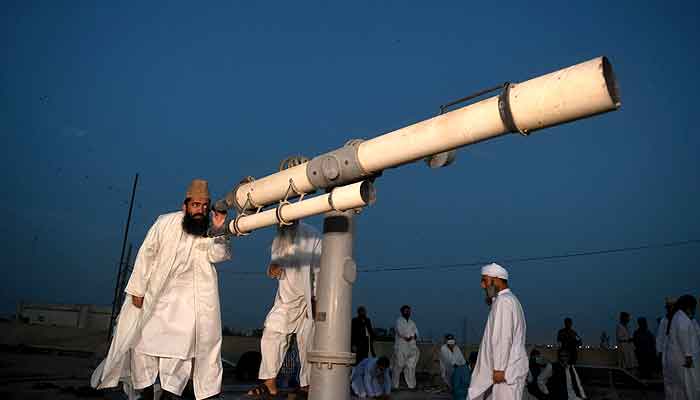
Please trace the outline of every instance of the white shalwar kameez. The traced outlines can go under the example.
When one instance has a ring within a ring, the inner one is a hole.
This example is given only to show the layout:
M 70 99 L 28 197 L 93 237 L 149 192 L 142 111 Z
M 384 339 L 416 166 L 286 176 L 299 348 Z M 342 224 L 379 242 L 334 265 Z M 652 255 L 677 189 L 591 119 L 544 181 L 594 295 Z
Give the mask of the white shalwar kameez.
M 362 361 L 352 369 L 351 378 L 351 385 L 352 389 L 360 398 L 371 397 L 376 397 L 391 394 L 390 368 L 386 368 L 380 381 L 377 372 L 377 364 L 378 358 L 372 357 L 368 357 Z
M 627 329 L 628 328 L 621 324 L 617 324 L 616 335 L 618 350 L 618 354 L 620 366 L 623 368 L 628 369 L 636 368 L 638 365 L 636 358 L 634 345 L 631 341 L 632 337 Z
M 688 356 L 693 357 L 696 345 L 694 342 L 697 338 L 697 334 L 694 325 L 685 312 L 681 311 L 677 311 L 671 321 L 671 326 L 670 333 L 667 338 L 666 346 L 666 350 L 663 354 L 666 368 L 665 372 L 666 400 L 698 400 L 698 392 L 695 386 L 694 372 L 694 368 L 687 368 L 683 366 Z M 693 358 L 693 363 L 695 364 L 699 361 Z
M 307 354 L 313 335 L 312 299 L 315 295 L 315 282 L 320 269 L 320 259 L 322 248 L 322 241 L 319 233 L 313 227 L 299 222 L 292 246 L 284 250 L 278 250 L 279 235 L 272 241 L 271 264 L 278 264 L 282 269 L 282 274 L 278 281 L 278 288 L 274 303 L 265 320 L 263 335 L 260 342 L 262 357 L 258 378 L 264 380 L 276 378 L 289 346 L 291 335 L 295 332 L 301 366 L 299 376 L 301 387 L 309 386 L 310 367 L 306 364 Z
M 700 325 L 696 319 L 692 319 L 691 321 L 693 325 L 695 336 L 694 340 L 692 340 L 693 365 L 693 369 L 691 374 L 692 380 L 691 387 L 695 389 L 694 395 L 696 396 L 695 399 L 700 399 Z
M 514 294 L 508 288 L 500 291 L 493 301 L 479 349 L 477 362 L 473 372 L 468 397 L 470 399 L 511 400 L 518 400 L 522 399 L 529 367 L 529 362 L 525 348 L 526 338 L 526 323 L 524 314 L 521 304 Z M 495 371 L 505 371 L 505 382 L 497 384 L 493 383 L 493 372 Z M 487 397 L 488 389 L 491 389 L 491 394 Z
M 416 387 L 416 380 L 415 373 L 420 354 L 417 344 L 418 331 L 416 325 L 413 320 L 405 318 L 402 316 L 397 319 L 395 327 L 395 337 L 393 363 L 392 385 L 394 389 L 399 389 L 400 377 L 402 370 L 408 387 L 412 389 Z M 408 341 L 403 337 L 414 337 L 412 340 Z
M 466 362 L 459 346 L 454 346 L 452 351 L 447 344 L 442 344 L 440 351 L 440 361 L 441 377 L 448 387 L 451 387 L 452 383 L 452 376 L 455 365 L 461 366 L 466 364 Z
M 213 264 L 231 259 L 229 241 L 223 237 L 214 238 L 198 237 L 188 234 L 182 229 L 183 211 L 160 216 L 149 231 L 138 253 L 130 279 L 126 288 L 127 295 L 118 318 L 115 332 L 107 358 L 101 363 L 92 375 L 91 384 L 97 388 L 115 387 L 121 380 L 131 400 L 137 395 L 133 390 L 151 386 L 159 375 L 162 389 L 180 395 L 191 376 L 196 398 L 201 399 L 217 395 L 221 390 L 222 371 L 221 356 L 221 323 L 217 273 Z M 139 309 L 133 305 L 131 296 L 144 297 L 143 306 Z

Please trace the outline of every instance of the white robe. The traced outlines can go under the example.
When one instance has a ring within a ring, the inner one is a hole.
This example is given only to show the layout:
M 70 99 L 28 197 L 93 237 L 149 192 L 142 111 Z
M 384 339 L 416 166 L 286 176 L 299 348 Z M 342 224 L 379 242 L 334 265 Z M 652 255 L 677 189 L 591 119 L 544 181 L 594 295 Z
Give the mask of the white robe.
M 353 367 L 351 375 L 351 386 L 353 390 L 360 398 L 371 397 L 375 397 L 383 395 L 389 395 L 391 392 L 391 387 L 390 368 L 385 368 L 382 381 L 381 383 L 377 375 L 377 365 L 378 358 L 368 357 L 360 362 L 357 366 Z
M 697 332 L 694 324 L 682 310 L 675 313 L 671 323 L 671 329 L 666 344 L 666 351 L 663 353 L 665 362 L 664 379 L 666 386 L 666 400 L 698 400 L 698 392 L 695 386 L 695 368 L 686 368 L 683 365 L 687 356 L 693 357 L 696 349 Z M 698 361 L 694 357 L 693 362 L 696 365 Z
M 492 387 L 492 393 L 489 399 L 498 400 L 522 399 L 526 379 L 529 371 L 529 362 L 525 347 L 526 341 L 526 323 L 522 306 L 514 294 L 507 288 L 498 293 L 491 306 L 478 354 L 478 358 L 472 375 L 468 399 L 481 399 L 488 389 Z M 505 383 L 493 384 L 493 370 L 505 371 Z
M 656 349 L 657 353 L 663 353 L 665 348 L 666 338 L 666 333 L 667 329 L 668 321 L 667 317 L 663 317 L 659 323 L 656 336 Z
M 452 376 L 455 365 L 461 366 L 466 364 L 466 362 L 459 346 L 455 345 L 452 351 L 447 344 L 442 344 L 440 351 L 440 365 L 442 380 L 451 388 Z
M 312 299 L 315 295 L 316 280 L 320 270 L 320 261 L 322 249 L 321 235 L 312 227 L 303 223 L 299 223 L 293 244 L 282 254 L 277 246 L 278 236 L 272 241 L 271 264 L 276 264 L 283 268 L 278 281 L 278 288 L 274 303 L 265 320 L 263 336 L 261 343 L 262 360 L 259 372 L 259 379 L 270 379 L 276 377 L 289 345 L 289 336 L 296 332 L 301 366 L 300 375 L 300 383 L 303 387 L 308 385 L 310 369 L 306 362 L 307 350 L 311 348 L 310 342 L 313 338 L 313 322 Z
M 189 240 L 181 226 L 184 213 L 180 211 L 160 216 L 150 229 L 140 249 L 126 290 L 128 294 L 119 314 L 113 339 L 107 356 L 92 374 L 91 385 L 98 389 L 114 387 L 122 380 L 131 400 L 136 397 L 132 389 L 130 365 L 131 353 L 137 345 L 141 344 L 145 326 L 151 326 L 150 332 L 155 332 L 163 319 L 176 318 L 189 327 L 194 322 L 194 335 L 180 340 L 166 332 L 167 342 L 156 346 L 150 338 L 144 338 L 146 349 L 173 350 L 172 355 L 180 358 L 192 355 L 195 361 L 192 374 L 196 398 L 201 399 L 218 394 L 221 390 L 222 367 L 221 362 L 221 323 L 217 273 L 213 264 L 231 259 L 229 242 L 225 237 L 211 238 L 191 238 L 191 245 L 187 244 L 184 251 L 180 244 Z M 190 265 L 192 272 L 194 299 L 192 313 L 173 313 L 162 300 L 178 290 L 175 286 L 181 282 L 172 274 L 174 267 Z M 132 303 L 131 295 L 144 298 L 142 309 L 136 308 Z M 172 327 L 171 322 L 164 327 Z
M 417 344 L 418 331 L 416 325 L 413 320 L 405 318 L 402 316 L 397 319 L 395 327 L 394 358 L 392 381 L 393 386 L 395 389 L 399 387 L 400 377 L 402 370 L 408 387 L 412 389 L 416 387 L 415 369 L 419 360 L 420 354 Z M 414 337 L 414 339 L 407 341 L 403 337 Z
M 628 340 L 633 339 L 627 328 L 621 324 L 618 324 L 616 330 L 616 337 L 617 341 L 619 362 L 621 367 L 627 369 L 636 368 L 638 365 L 636 357 L 634 344 Z
M 565 372 L 568 400 L 582 400 L 587 398 L 579 377 L 575 367 L 573 365 L 571 369 L 576 377 L 571 377 L 570 369 L 566 367 Z M 549 396 L 549 391 L 547 384 L 553 373 L 553 368 L 552 364 L 548 363 L 539 376 L 537 380 L 537 384 L 541 392 Z M 578 387 L 578 390 L 581 395 L 581 397 L 576 396 L 573 386 L 575 382 Z
M 691 387 L 695 388 L 695 393 L 696 399 L 700 399 L 700 325 L 697 320 L 698 319 L 693 319 L 692 321 L 695 332 L 695 340 L 692 341 L 693 345 L 692 347 L 693 359 L 694 367 L 692 373 L 692 382 Z

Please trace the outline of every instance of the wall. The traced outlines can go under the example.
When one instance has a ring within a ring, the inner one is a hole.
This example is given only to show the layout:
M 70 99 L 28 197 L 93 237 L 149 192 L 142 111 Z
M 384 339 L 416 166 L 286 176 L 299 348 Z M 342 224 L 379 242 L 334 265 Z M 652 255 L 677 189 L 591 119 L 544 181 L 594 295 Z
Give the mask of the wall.
M 104 330 L 108 329 L 111 313 L 111 308 L 109 307 L 84 304 L 43 304 L 19 303 L 17 312 L 18 316 L 27 320 L 30 324 L 39 325 L 84 328 L 94 330 Z

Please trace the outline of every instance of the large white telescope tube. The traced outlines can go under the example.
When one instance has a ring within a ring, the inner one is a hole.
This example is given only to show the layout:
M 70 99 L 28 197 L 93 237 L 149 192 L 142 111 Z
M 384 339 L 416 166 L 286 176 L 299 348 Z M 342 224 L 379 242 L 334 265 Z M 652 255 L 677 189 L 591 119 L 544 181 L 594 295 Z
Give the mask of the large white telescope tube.
M 243 235 L 255 230 L 269 226 L 290 223 L 296 220 L 332 211 L 344 211 L 367 206 L 375 201 L 375 191 L 372 183 L 368 181 L 363 181 L 352 184 L 335 188 L 329 193 L 302 200 L 294 203 L 282 203 L 276 208 L 249 215 L 241 215 L 229 223 L 229 231 L 237 235 Z
M 357 181 L 380 171 L 429 156 L 500 136 L 512 132 L 528 134 L 537 130 L 615 110 L 621 105 L 613 68 L 606 57 L 599 57 L 588 61 L 520 83 L 510 84 L 501 94 L 360 143 L 356 143 L 349 149 L 342 148 L 315 158 L 309 162 L 238 186 L 231 194 L 229 204 L 240 209 L 250 209 L 271 204 L 285 198 L 291 181 L 298 192 L 307 193 L 315 189 L 332 187 Z

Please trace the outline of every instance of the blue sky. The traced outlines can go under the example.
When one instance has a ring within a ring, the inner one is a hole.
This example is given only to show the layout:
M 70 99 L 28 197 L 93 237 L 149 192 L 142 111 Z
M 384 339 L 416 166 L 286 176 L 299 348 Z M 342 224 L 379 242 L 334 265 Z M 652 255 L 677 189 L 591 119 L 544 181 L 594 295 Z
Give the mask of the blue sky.
M 312 156 L 339 146 L 352 137 L 370 138 L 435 115 L 440 104 L 507 80 L 521 81 L 601 55 L 609 56 L 620 82 L 623 107 L 617 112 L 550 129 L 527 137 L 511 135 L 461 150 L 454 166 L 432 171 L 419 164 L 387 171 L 377 183 L 377 204 L 359 216 L 355 255 L 360 266 L 455 263 L 643 245 L 700 238 L 699 137 L 693 125 L 697 112 L 693 94 L 698 91 L 698 2 L 623 2 L 421 2 L 105 2 L 5 1 L 0 21 L 0 122 L 5 223 L 0 231 L 5 288 L 0 295 L 0 311 L 10 314 L 18 301 L 109 304 L 133 174 L 141 175 L 130 238 L 137 247 L 156 216 L 179 207 L 187 183 L 194 177 L 207 177 L 214 195 L 222 195 L 245 175 L 262 176 L 274 171 L 282 157 L 299 153 Z M 564 316 L 571 316 L 587 342 L 596 343 L 602 329 L 612 335 L 618 311 L 653 318 L 661 314 L 663 296 L 686 293 L 699 295 L 698 244 L 678 247 L 510 265 L 512 287 L 525 306 L 531 342 L 550 341 Z M 367 305 L 376 325 L 389 327 L 403 303 L 411 304 L 423 335 L 460 334 L 465 316 L 471 341 L 479 340 L 486 312 L 475 267 L 453 269 L 360 274 L 353 303 Z M 273 299 L 275 284 L 263 276 L 236 274 L 241 271 L 264 271 L 272 229 L 234 240 L 235 259 L 219 267 L 224 324 L 237 327 L 259 327 Z

